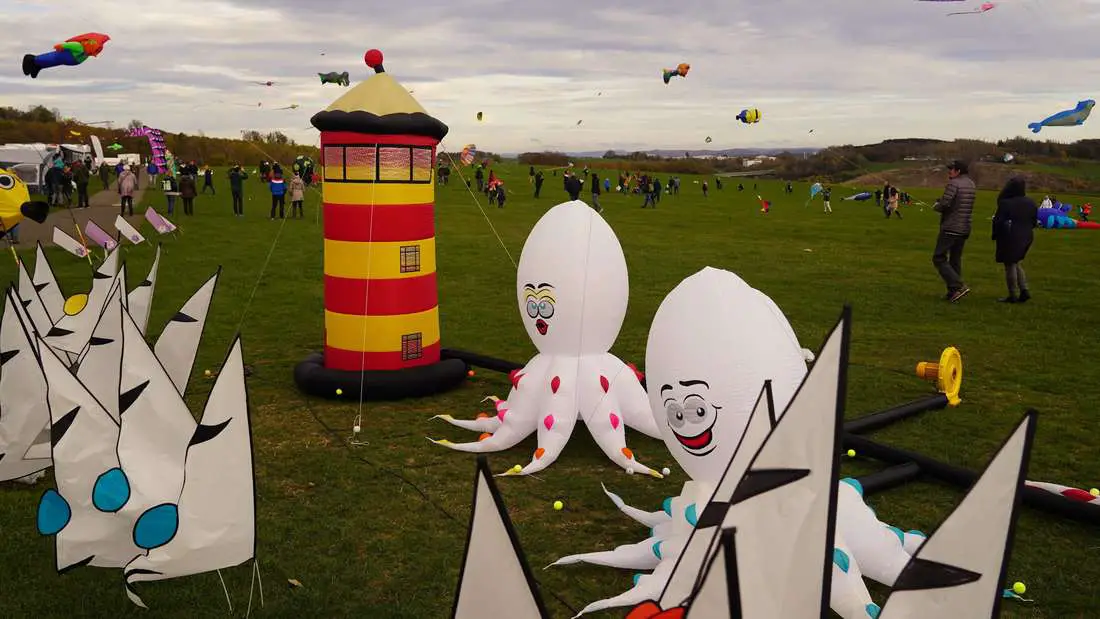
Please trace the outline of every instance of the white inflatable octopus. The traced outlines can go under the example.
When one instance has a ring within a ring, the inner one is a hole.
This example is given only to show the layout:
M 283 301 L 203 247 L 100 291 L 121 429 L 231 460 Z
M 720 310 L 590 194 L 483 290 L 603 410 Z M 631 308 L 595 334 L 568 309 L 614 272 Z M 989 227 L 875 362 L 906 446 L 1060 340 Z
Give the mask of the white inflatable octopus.
M 432 441 L 460 451 L 483 453 L 509 449 L 536 431 L 539 445 L 528 465 L 504 473 L 525 475 L 543 470 L 556 460 L 567 443 L 579 417 L 605 454 L 629 473 L 643 473 L 660 479 L 660 473 L 638 462 L 626 444 L 625 430 L 627 426 L 657 439 L 661 436 L 636 370 L 608 352 L 617 337 L 625 317 L 629 295 L 627 267 L 621 245 L 609 225 L 594 210 L 579 200 L 553 206 L 535 225 L 525 243 L 517 270 L 517 302 L 524 325 L 539 354 L 511 375 L 512 389 L 505 401 L 492 396 L 497 414 L 472 420 L 457 420 L 449 415 L 437 416 L 453 425 L 483 433 L 479 441 L 456 444 L 446 440 Z
M 650 574 L 636 574 L 634 587 L 621 595 L 589 604 L 580 614 L 659 599 L 703 508 L 709 501 L 737 448 L 765 381 L 770 379 L 776 416 L 784 410 L 807 373 L 806 356 L 786 318 L 772 300 L 733 273 L 708 267 L 684 280 L 664 299 L 653 320 L 646 350 L 647 387 L 653 417 L 669 450 L 692 480 L 684 485 L 681 495 L 664 500 L 663 510 L 649 512 L 626 505 L 618 496 L 604 490 L 623 513 L 652 530 L 649 539 L 607 551 L 565 556 L 551 565 L 564 565 L 582 562 L 634 570 L 653 570 Z M 880 522 L 863 500 L 859 482 L 847 478 L 839 483 L 838 510 L 830 606 L 845 619 L 877 618 L 879 607 L 871 601 L 861 575 L 891 586 L 925 536 L 917 531 L 904 532 Z

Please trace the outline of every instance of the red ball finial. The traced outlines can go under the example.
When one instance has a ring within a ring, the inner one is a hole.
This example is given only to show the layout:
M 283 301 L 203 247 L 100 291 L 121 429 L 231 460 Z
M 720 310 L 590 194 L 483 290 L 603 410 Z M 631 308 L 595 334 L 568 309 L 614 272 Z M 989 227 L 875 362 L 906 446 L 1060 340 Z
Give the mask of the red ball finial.
M 381 51 L 377 49 L 370 49 L 365 53 L 364 58 L 365 64 L 380 73 L 385 71 L 382 67 L 383 55 Z

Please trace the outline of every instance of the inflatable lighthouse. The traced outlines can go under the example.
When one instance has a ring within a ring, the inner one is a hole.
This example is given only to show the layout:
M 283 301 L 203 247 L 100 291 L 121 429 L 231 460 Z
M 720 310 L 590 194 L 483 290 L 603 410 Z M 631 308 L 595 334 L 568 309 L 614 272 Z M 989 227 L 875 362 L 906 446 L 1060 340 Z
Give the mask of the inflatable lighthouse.
M 388 400 L 436 393 L 457 386 L 467 376 L 467 363 L 458 359 L 442 359 L 436 274 L 434 208 L 434 176 L 436 149 L 449 127 L 427 113 L 405 88 L 383 70 L 381 51 L 369 50 L 364 60 L 377 73 L 356 86 L 310 120 L 321 136 L 321 169 L 323 182 L 325 331 L 323 353 L 312 355 L 295 368 L 295 381 L 304 392 L 323 397 L 375 400 Z

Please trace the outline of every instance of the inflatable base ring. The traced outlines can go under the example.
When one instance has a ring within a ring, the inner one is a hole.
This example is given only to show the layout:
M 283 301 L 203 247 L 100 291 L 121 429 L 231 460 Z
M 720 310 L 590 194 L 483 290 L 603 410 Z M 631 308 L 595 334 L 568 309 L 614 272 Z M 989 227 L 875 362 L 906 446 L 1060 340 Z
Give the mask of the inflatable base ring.
M 361 372 L 325 368 L 323 354 L 315 352 L 294 367 L 294 379 L 299 388 L 309 395 L 331 399 L 360 400 L 360 389 L 364 401 L 384 401 L 438 394 L 455 388 L 466 379 L 469 369 L 467 363 L 459 359 L 445 359 L 433 364 L 397 370 L 369 370 Z

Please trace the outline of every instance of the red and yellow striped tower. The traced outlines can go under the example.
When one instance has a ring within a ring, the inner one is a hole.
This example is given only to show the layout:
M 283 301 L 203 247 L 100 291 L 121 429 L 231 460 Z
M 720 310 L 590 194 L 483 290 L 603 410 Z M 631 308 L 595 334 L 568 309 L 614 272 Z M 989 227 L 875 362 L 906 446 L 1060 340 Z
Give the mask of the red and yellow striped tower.
M 301 389 L 318 395 L 356 399 L 389 399 L 433 393 L 455 386 L 466 376 L 467 364 L 456 359 L 441 360 L 434 221 L 435 149 L 449 128 L 428 114 L 403 86 L 383 71 L 381 51 L 371 50 L 365 60 L 377 72 L 313 117 L 311 122 L 321 133 L 321 165 L 323 186 L 325 342 L 322 358 L 306 359 L 294 372 Z

